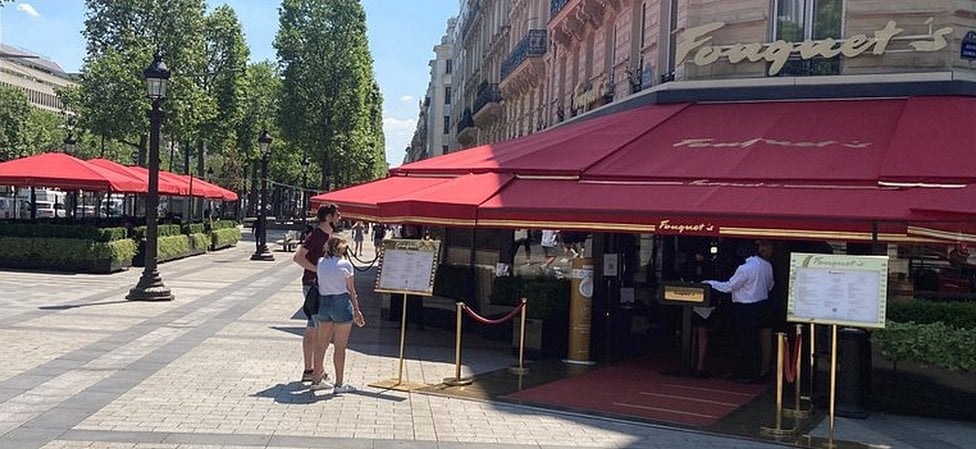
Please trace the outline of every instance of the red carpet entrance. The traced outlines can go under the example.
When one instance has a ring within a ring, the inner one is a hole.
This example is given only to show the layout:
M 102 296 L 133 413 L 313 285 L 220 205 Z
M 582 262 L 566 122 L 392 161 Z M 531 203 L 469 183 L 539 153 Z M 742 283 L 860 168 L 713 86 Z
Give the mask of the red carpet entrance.
M 507 398 L 524 403 L 611 415 L 692 427 L 704 427 L 712 425 L 770 388 L 769 384 L 739 384 L 727 379 L 701 379 L 661 374 L 667 368 L 665 363 L 648 360 L 638 360 L 619 363 L 584 374 L 549 383 L 508 395 Z

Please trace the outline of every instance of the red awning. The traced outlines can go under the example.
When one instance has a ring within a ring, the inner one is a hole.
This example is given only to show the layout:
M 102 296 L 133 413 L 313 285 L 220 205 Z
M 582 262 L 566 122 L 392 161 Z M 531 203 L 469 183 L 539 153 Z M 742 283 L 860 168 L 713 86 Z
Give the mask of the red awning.
M 391 170 L 392 173 L 421 175 L 440 174 L 464 175 L 470 173 L 501 172 L 528 175 L 578 175 L 590 165 L 597 162 L 632 140 L 686 108 L 688 104 L 673 104 L 639 108 L 564 126 L 558 127 L 521 138 L 482 146 L 408 164 Z
M 225 199 L 230 198 L 237 199 L 237 195 L 220 187 L 201 181 L 194 177 L 191 185 L 190 176 L 176 174 L 160 169 L 159 176 L 160 185 L 162 186 L 164 182 L 170 184 L 178 186 L 180 192 L 179 196 L 189 196 L 216 199 Z M 128 166 L 129 169 L 148 176 L 148 169 L 138 166 Z
M 327 192 L 310 198 L 311 206 L 313 210 L 323 204 L 328 203 L 335 203 L 341 207 L 343 215 L 377 221 L 384 216 L 377 207 L 377 203 L 382 200 L 386 200 L 418 190 L 449 181 L 450 177 L 432 178 L 427 178 L 400 176 L 392 176 L 386 178 L 331 192 Z
M 515 177 L 510 174 L 485 173 L 466 175 L 378 202 L 378 207 L 389 221 L 432 224 L 450 226 L 475 226 L 477 222 L 479 205 L 495 195 Z
M 139 193 L 144 187 L 143 183 L 137 179 L 98 166 L 62 153 L 46 153 L 0 163 L 0 185 L 45 187 L 126 193 Z
M 89 163 L 135 179 L 142 183 L 142 187 L 138 193 L 144 193 L 148 192 L 148 172 L 144 170 L 142 171 L 137 170 L 107 159 L 97 158 L 86 161 Z M 180 185 L 168 182 L 164 180 L 160 179 L 158 188 L 161 195 L 185 196 L 187 193 Z
M 802 101 L 708 104 L 652 105 L 563 126 L 520 139 L 479 147 L 406 165 L 390 171 L 398 176 L 368 184 L 366 198 L 360 197 L 360 186 L 326 194 L 350 203 L 367 202 L 372 216 L 405 218 L 418 223 L 466 225 L 475 210 L 475 225 L 489 227 L 615 230 L 711 235 L 866 240 L 876 228 L 887 241 L 926 240 L 920 233 L 908 238 L 908 227 L 963 232 L 973 221 L 965 216 L 976 212 L 976 163 L 972 122 L 976 107 L 974 98 L 919 97 L 906 99 Z M 410 182 L 413 193 L 398 190 L 392 182 Z M 934 225 L 948 214 L 955 226 Z M 423 176 L 457 176 L 449 182 Z

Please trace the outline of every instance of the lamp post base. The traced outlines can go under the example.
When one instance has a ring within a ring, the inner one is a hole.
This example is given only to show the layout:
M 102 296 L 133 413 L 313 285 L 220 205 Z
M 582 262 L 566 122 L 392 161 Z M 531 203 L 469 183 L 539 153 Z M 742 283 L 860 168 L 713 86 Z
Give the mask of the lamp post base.
M 275 259 L 273 254 L 269 250 L 265 245 L 256 251 L 250 258 L 250 260 L 255 261 L 274 261 Z
M 164 285 L 158 271 L 144 271 L 142 276 L 136 286 L 130 290 L 125 299 L 135 301 L 171 301 L 175 298 L 169 288 Z

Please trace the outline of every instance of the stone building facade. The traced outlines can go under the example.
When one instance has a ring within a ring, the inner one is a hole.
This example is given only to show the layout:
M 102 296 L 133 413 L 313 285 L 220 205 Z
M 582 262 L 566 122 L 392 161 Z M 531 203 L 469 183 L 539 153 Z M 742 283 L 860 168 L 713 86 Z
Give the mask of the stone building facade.
M 976 79 L 976 43 L 967 41 L 967 33 L 976 29 L 976 3 L 947 0 L 524 0 L 461 0 L 453 56 L 456 66 L 452 120 L 456 125 L 454 141 L 445 144 L 454 150 L 532 134 L 607 105 L 656 93 L 721 88 L 758 89 L 771 86 L 806 86 L 867 85 L 929 81 L 967 81 Z
M 56 63 L 48 59 L 35 54 L 6 45 L 0 44 L 0 85 L 7 87 L 19 89 L 25 92 L 33 106 L 54 113 L 61 113 L 63 106 L 58 98 L 55 89 L 62 87 L 72 86 L 76 84 L 73 76 L 67 73 Z

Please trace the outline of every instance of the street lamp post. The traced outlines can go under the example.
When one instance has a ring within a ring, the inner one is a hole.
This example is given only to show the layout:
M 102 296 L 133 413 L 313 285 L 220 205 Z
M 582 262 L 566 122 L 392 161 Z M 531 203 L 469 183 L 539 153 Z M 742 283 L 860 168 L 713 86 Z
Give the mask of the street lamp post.
M 165 114 L 160 108 L 161 102 L 165 97 L 170 72 L 162 60 L 161 55 L 157 52 L 152 63 L 144 72 L 148 97 L 152 102 L 152 108 L 147 114 L 150 120 L 151 128 L 150 137 L 149 182 L 146 206 L 146 219 L 144 271 L 136 286 L 130 290 L 126 298 L 130 300 L 153 301 L 167 301 L 175 299 L 173 294 L 163 283 L 157 269 L 157 254 L 159 185 L 160 141 L 161 124 Z
M 258 232 L 255 237 L 257 242 L 256 251 L 251 257 L 251 260 L 274 261 L 274 256 L 269 250 L 266 243 L 267 227 L 267 205 L 268 201 L 267 190 L 267 181 L 269 160 L 271 151 L 271 145 L 272 139 L 267 130 L 263 130 L 258 139 L 261 156 L 261 195 L 260 208 L 258 218 Z
M 76 147 L 76 140 L 74 137 L 72 132 L 69 132 L 63 141 L 64 147 L 64 152 L 67 154 L 74 154 Z
M 311 162 L 306 154 L 301 161 L 303 177 L 302 186 L 302 212 L 303 233 L 308 224 L 307 219 L 309 211 L 308 194 L 308 183 L 307 179 L 308 175 L 308 170 Z

